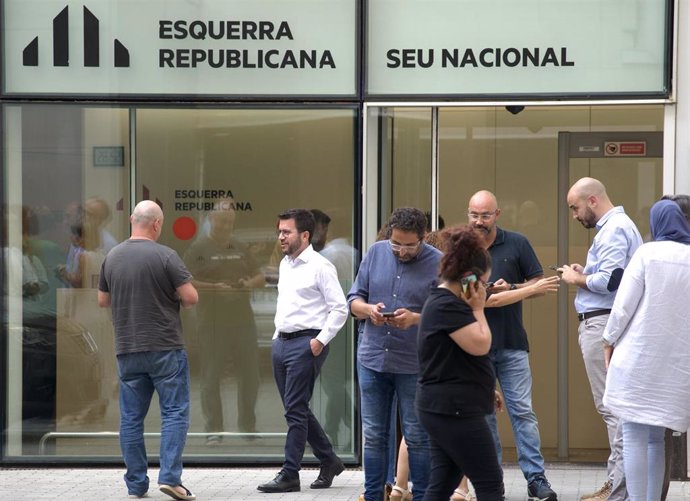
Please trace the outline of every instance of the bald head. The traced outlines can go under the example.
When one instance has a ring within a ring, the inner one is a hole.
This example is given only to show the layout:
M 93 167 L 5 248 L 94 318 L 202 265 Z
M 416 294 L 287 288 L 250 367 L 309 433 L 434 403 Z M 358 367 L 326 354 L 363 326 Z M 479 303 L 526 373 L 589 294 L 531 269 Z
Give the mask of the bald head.
M 482 236 L 484 245 L 487 249 L 492 244 L 496 237 L 497 233 L 497 220 L 500 214 L 500 209 L 498 209 L 497 199 L 493 193 L 487 190 L 482 190 L 475 193 L 470 199 L 468 206 L 468 223 Z
M 469 207 L 475 207 L 480 206 L 485 209 L 489 211 L 496 211 L 498 207 L 497 199 L 493 193 L 487 190 L 480 190 L 473 195 L 470 199 L 469 203 Z
M 585 177 L 580 179 L 572 185 L 567 196 L 567 202 L 569 207 L 573 213 L 573 217 L 579 221 L 585 228 L 593 228 L 602 216 L 607 212 L 614 207 L 608 196 L 604 185 L 596 179 L 589 177 Z
M 138 203 L 135 208 L 130 217 L 130 221 L 132 226 L 132 238 L 145 238 L 155 240 L 159 238 L 164 218 L 163 213 L 159 205 L 149 200 L 145 200 Z

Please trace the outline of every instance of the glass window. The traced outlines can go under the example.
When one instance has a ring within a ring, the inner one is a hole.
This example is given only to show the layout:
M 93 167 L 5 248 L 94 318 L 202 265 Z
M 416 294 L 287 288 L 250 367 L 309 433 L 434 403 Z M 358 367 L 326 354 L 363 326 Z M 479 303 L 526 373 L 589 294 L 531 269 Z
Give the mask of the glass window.
M 108 312 L 97 307 L 96 290 L 101 264 L 107 251 L 128 235 L 129 139 L 128 111 L 119 109 L 60 106 L 27 105 L 5 107 L 5 179 L 4 254 L 7 279 L 3 284 L 3 321 L 10 332 L 7 339 L 8 371 L 6 381 L 8 398 L 7 454 L 11 456 L 42 454 L 73 454 L 73 443 L 57 438 L 56 432 L 82 432 L 115 429 L 104 426 L 118 412 L 112 333 Z
M 7 374 L 8 415 L 6 456 L 96 457 L 120 460 L 117 432 L 119 427 L 118 386 L 110 311 L 98 307 L 96 289 L 100 266 L 108 249 L 129 236 L 128 218 L 133 200 L 153 199 L 164 208 L 165 222 L 160 242 L 177 250 L 193 273 L 202 299 L 196 308 L 182 312 L 192 378 L 192 420 L 186 451 L 189 457 L 276 461 L 283 457 L 286 422 L 270 366 L 279 254 L 275 233 L 278 212 L 294 206 L 321 210 L 327 217 L 315 246 L 335 264 L 344 290 L 349 290 L 358 256 L 353 246 L 356 109 L 315 110 L 121 109 L 69 106 L 5 106 L 5 269 L 3 318 L 9 330 Z M 331 344 L 330 353 L 315 390 L 312 407 L 342 458 L 354 458 L 354 340 L 350 320 Z M 146 421 L 147 444 L 152 458 L 158 449 L 160 422 L 155 399 Z M 135 164 L 130 166 L 130 138 L 136 138 Z

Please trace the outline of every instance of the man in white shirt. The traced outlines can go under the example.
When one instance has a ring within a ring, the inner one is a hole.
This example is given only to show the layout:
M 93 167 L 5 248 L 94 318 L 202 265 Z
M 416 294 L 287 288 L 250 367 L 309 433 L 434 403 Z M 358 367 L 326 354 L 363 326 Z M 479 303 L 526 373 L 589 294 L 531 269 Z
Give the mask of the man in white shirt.
M 278 238 L 281 250 L 285 256 L 280 263 L 278 287 L 278 295 L 272 351 L 273 372 L 284 406 L 288 430 L 285 446 L 285 461 L 281 470 L 273 480 L 258 486 L 258 491 L 276 493 L 300 491 L 299 469 L 307 441 L 321 464 L 319 476 L 309 487 L 318 489 L 330 487 L 334 478 L 344 470 L 343 462 L 337 457 L 329 440 L 309 407 L 315 381 L 328 354 L 328 344 L 336 335 L 347 319 L 347 305 L 334 266 L 310 246 L 315 224 L 313 214 L 308 209 L 290 209 L 278 215 Z

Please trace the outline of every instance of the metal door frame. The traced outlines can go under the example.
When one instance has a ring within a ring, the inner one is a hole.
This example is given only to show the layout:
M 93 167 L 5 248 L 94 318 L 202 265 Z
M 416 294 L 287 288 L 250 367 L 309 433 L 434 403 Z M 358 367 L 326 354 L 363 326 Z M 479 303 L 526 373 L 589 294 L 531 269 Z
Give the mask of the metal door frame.
M 663 132 L 654 131 L 648 132 L 564 132 L 558 133 L 558 176 L 557 181 L 558 191 L 557 228 L 557 263 L 568 263 L 569 235 L 569 223 L 570 213 L 566 199 L 570 185 L 569 174 L 570 159 L 579 158 L 629 158 L 629 156 L 622 156 L 607 155 L 605 151 L 605 142 L 645 142 L 645 155 L 634 155 L 635 158 L 663 158 Z M 569 396 L 568 385 L 569 381 L 568 344 L 568 311 L 573 306 L 568 303 L 568 288 L 559 288 L 557 302 L 557 449 L 559 459 L 567 460 L 569 455 Z

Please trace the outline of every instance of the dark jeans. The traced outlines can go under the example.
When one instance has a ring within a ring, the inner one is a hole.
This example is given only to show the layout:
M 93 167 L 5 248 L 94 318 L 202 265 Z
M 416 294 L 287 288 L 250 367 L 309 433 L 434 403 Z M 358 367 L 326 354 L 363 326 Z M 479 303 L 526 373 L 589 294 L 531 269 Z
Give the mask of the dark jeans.
M 274 377 L 284 406 L 288 429 L 285 447 L 285 461 L 282 469 L 291 477 L 297 477 L 307 441 L 322 465 L 327 465 L 335 461 L 336 457 L 331 444 L 324 431 L 309 407 L 315 382 L 328 353 L 327 345 L 318 357 L 314 357 L 310 348 L 310 337 L 306 336 L 289 340 L 277 339 L 273 341 L 272 356 Z
M 462 418 L 450 415 L 437 414 L 418 410 L 419 419 L 429 434 L 431 462 L 429 481 L 423 501 L 447 501 L 453 493 L 463 475 L 470 478 L 475 489 L 478 501 L 501 501 L 503 494 L 502 470 L 498 462 L 494 440 L 485 416 L 478 416 Z

